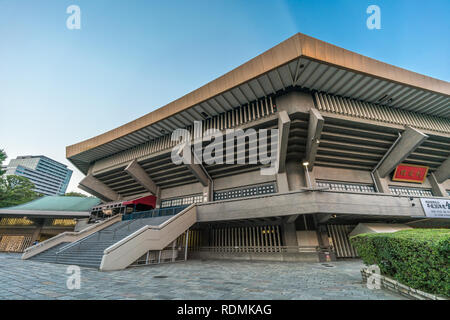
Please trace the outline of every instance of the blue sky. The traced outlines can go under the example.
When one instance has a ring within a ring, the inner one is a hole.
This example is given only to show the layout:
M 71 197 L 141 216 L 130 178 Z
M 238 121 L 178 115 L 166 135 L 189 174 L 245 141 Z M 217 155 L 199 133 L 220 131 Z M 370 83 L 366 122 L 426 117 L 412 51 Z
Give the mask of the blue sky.
M 306 34 L 376 59 L 450 82 L 450 0 L 417 1 L 413 0 L 359 0 L 337 1 L 304 0 L 290 1 L 242 0 L 178 1 L 122 0 L 0 0 L 0 148 L 4 148 L 10 158 L 27 154 L 43 154 L 69 165 L 75 171 L 68 190 L 80 191 L 75 187 L 84 176 L 65 159 L 65 147 L 114 128 L 156 109 L 229 71 L 298 32 Z M 366 8 L 373 3 L 381 8 L 381 30 L 369 30 L 366 26 Z M 81 8 L 81 30 L 70 30 L 66 28 L 67 7 L 74 4 Z

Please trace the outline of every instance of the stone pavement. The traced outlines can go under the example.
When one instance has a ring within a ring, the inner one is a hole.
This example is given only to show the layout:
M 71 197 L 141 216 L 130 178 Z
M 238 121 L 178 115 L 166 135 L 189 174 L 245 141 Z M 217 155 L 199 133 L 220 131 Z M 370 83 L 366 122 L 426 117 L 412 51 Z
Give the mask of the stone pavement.
M 361 281 L 360 269 L 362 265 L 361 260 L 351 260 L 326 263 L 272 262 L 222 261 L 207 261 L 193 260 L 178 263 L 131 268 L 122 271 L 104 272 L 88 268 L 81 268 L 81 289 L 68 290 L 66 283 L 69 276 L 66 272 L 67 266 L 63 265 L 21 260 L 19 254 L 0 253 L 0 300 L 9 299 L 175 299 L 344 299 L 404 299 L 383 290 L 369 290 Z

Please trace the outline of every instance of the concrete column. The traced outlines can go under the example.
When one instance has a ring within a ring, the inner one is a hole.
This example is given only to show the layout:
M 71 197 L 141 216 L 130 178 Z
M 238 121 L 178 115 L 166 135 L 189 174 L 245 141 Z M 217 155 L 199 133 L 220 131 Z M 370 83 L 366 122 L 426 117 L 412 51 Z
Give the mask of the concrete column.
M 295 224 L 294 222 L 290 223 L 284 223 L 283 226 L 283 242 L 285 246 L 292 247 L 298 247 L 298 243 L 297 238 Z M 288 248 L 287 252 L 298 252 L 298 248 Z
M 45 222 L 45 219 L 36 219 L 35 222 L 36 229 L 33 232 L 31 242 L 32 243 L 37 240 L 39 239 L 40 234 L 42 230 L 42 228 Z
M 286 169 L 288 185 L 290 191 L 298 190 L 306 186 L 305 179 L 304 169 L 300 161 L 288 161 L 286 165 Z
M 310 109 L 310 114 L 309 118 L 307 142 L 305 156 L 306 154 L 304 161 L 308 162 L 308 167 L 309 171 L 312 171 L 320 141 L 320 139 L 324 124 L 324 120 L 323 118 L 317 109 Z
M 386 178 L 381 178 L 379 173 L 377 169 L 373 174 L 374 182 L 378 189 L 378 192 L 383 193 L 390 193 L 388 182 L 388 179 Z
M 120 199 L 120 195 L 106 185 L 102 182 L 91 175 L 87 175 L 79 184 L 79 188 L 105 201 L 114 201 Z
M 156 208 L 160 208 L 161 206 L 161 189 L 162 188 L 158 187 L 157 192 L 155 195 L 157 197 L 156 204 L 155 203 Z
M 416 129 L 411 127 L 407 127 L 403 133 L 400 139 L 396 145 L 386 157 L 379 165 L 377 170 L 380 178 L 384 178 L 390 174 L 395 168 L 399 164 L 407 158 L 416 148 L 422 144 L 422 142 L 428 138 L 428 136 Z
M 290 125 L 291 121 L 286 111 L 281 111 L 278 115 L 278 128 L 279 132 L 278 139 L 278 148 L 277 153 L 278 169 L 278 173 L 285 172 L 285 164 L 288 145 L 288 141 L 290 129 Z
M 213 184 L 212 182 L 208 180 L 208 185 L 203 187 L 203 202 L 208 202 L 213 201 Z
M 289 186 L 286 172 L 282 172 L 284 173 L 278 173 L 276 176 L 277 180 L 278 192 L 280 193 L 284 193 L 289 192 Z
M 434 173 L 435 178 L 438 183 L 442 183 L 448 179 L 450 179 L 450 157 L 446 159 L 441 165 Z
M 434 196 L 443 197 L 447 197 L 448 195 L 446 190 L 443 185 L 440 184 L 437 180 L 435 173 L 431 173 L 428 177 L 428 181 L 429 181 L 432 188 L 432 192 Z

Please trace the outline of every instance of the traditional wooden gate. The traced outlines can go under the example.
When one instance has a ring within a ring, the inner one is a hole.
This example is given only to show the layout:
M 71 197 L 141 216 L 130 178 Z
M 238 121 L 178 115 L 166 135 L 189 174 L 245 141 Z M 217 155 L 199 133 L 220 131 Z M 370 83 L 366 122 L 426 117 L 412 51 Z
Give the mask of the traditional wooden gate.
M 331 238 L 333 246 L 335 253 L 338 258 L 353 258 L 358 257 L 357 250 L 351 245 L 348 234 L 354 229 L 355 225 L 334 225 L 330 224 L 327 225 L 328 233 Z
M 28 247 L 31 245 L 31 240 L 32 240 L 31 236 L 23 235 L 2 235 L 0 241 L 0 251 L 7 252 L 22 252 Z

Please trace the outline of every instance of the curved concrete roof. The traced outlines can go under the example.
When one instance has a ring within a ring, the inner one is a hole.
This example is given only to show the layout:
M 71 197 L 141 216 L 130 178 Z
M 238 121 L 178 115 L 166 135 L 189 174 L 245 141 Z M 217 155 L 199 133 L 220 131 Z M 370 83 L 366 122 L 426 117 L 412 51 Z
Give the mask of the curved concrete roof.
M 59 196 L 46 196 L 29 202 L 27 203 L 11 207 L 3 208 L 0 209 L 0 214 L 3 211 L 54 211 L 77 212 L 85 212 L 90 210 L 93 206 L 97 205 L 101 202 L 100 199 L 93 197 L 81 197 Z
M 135 120 L 109 131 L 66 148 L 66 157 L 70 159 L 84 152 L 104 145 L 133 133 L 186 110 L 213 97 L 223 93 L 301 57 L 306 59 L 371 77 L 442 95 L 445 101 L 450 94 L 450 83 L 390 65 L 358 54 L 305 35 L 299 33 L 213 81 L 166 105 Z

